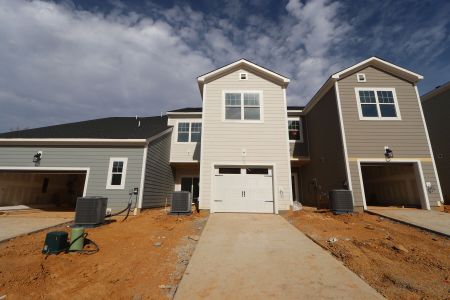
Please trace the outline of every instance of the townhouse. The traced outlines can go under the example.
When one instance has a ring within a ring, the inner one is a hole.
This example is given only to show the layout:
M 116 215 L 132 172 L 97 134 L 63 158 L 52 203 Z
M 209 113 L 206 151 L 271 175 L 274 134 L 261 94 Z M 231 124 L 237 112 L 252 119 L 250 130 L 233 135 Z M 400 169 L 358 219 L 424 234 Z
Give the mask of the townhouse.
M 439 207 L 443 200 L 440 184 L 416 85 L 423 77 L 379 58 L 373 57 L 330 76 L 306 107 L 287 106 L 286 93 L 290 80 L 275 72 L 243 59 L 198 77 L 198 86 L 202 101 L 201 107 L 184 108 L 167 112 L 167 117 L 155 117 L 147 129 L 142 131 L 137 119 L 118 139 L 122 142 L 106 145 L 108 126 L 94 136 L 82 135 L 75 136 L 64 128 L 77 125 L 59 125 L 60 135 L 52 138 L 48 135 L 59 126 L 8 133 L 0 135 L 0 172 L 7 173 L 0 181 L 4 196 L 16 187 L 29 184 L 23 179 L 11 180 L 11 175 L 25 171 L 31 173 L 72 170 L 74 166 L 90 170 L 98 164 L 99 172 L 85 179 L 83 194 L 108 196 L 116 199 L 116 207 L 126 203 L 127 188 L 139 185 L 141 192 L 137 209 L 164 205 L 174 190 L 190 191 L 194 201 L 198 201 L 201 209 L 208 209 L 212 212 L 240 212 L 273 213 L 290 209 L 294 200 L 310 206 L 325 207 L 329 206 L 329 191 L 337 189 L 351 190 L 355 210 L 361 211 L 370 206 L 400 206 L 430 209 Z M 124 149 L 125 141 L 130 139 L 140 131 L 137 157 L 141 156 L 141 164 L 134 164 L 136 177 L 132 183 L 113 181 L 117 174 L 130 174 L 130 159 L 127 153 L 116 154 L 117 149 Z M 35 175 L 40 178 L 29 198 L 40 198 L 44 188 L 45 175 Z M 41 165 L 31 165 L 31 157 L 41 150 L 43 154 Z M 86 147 L 81 140 L 95 137 L 95 147 Z M 101 159 L 90 155 L 97 151 L 96 146 L 102 149 Z M 106 189 L 89 189 L 97 185 L 106 185 Z M 113 189 L 107 189 L 113 183 L 121 183 Z M 79 156 L 89 157 L 93 160 L 81 160 Z M 72 139 L 68 146 L 63 139 Z M 42 148 L 51 142 L 51 148 Z M 82 153 L 73 149 L 83 149 Z

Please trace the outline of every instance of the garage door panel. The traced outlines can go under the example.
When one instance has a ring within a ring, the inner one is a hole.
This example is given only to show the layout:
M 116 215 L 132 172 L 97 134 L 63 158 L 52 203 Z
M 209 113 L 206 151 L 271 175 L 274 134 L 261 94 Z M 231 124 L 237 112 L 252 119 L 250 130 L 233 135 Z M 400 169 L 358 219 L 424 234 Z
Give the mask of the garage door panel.
M 214 211 L 219 212 L 243 212 L 270 213 L 274 212 L 272 171 L 266 168 L 262 168 L 249 170 L 242 167 L 240 174 L 216 174 L 220 172 L 217 168 L 214 185 Z

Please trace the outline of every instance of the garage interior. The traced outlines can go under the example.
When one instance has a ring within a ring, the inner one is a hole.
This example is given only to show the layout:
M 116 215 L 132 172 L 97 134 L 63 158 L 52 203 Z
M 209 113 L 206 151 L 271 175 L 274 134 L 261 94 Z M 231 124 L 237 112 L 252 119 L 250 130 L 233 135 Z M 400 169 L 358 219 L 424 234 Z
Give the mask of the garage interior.
M 415 164 L 411 163 L 361 163 L 361 169 L 363 180 L 364 190 L 367 206 L 389 206 L 415 208 L 421 208 L 421 196 L 418 181 L 420 183 Z
M 57 210 L 74 210 L 77 197 L 83 196 L 84 187 L 86 176 L 86 171 L 80 171 L 76 172 L 72 171 L 15 171 L 0 171 L 0 207 L 24 205 L 33 208 Z

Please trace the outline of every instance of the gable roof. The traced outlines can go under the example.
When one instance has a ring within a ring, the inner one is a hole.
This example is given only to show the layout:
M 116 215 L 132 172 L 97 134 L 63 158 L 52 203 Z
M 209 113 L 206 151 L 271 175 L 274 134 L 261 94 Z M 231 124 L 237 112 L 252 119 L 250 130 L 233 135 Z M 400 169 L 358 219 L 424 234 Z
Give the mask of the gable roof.
M 421 96 L 421 100 L 422 102 L 430 99 L 450 89 L 450 81 L 448 81 L 448 82 L 436 87 L 436 88 Z
M 365 68 L 369 66 L 372 66 L 397 76 L 415 84 L 423 78 L 423 76 L 389 62 L 380 58 L 376 57 L 371 57 L 351 66 L 335 73 L 331 75 L 306 105 L 304 111 L 306 113 L 313 108 L 315 104 L 333 87 L 336 81 L 340 80 Z
M 213 77 L 218 76 L 225 73 L 233 68 L 240 67 L 247 67 L 256 71 L 264 74 L 285 86 L 289 85 L 290 79 L 280 74 L 268 69 L 258 65 L 248 60 L 242 58 L 239 60 L 209 72 L 198 77 L 197 79 L 201 94 L 203 91 L 203 85 L 209 78 Z
M 394 64 L 380 58 L 374 56 L 367 59 L 331 75 L 331 77 L 338 80 L 348 76 L 349 75 L 354 73 L 358 70 L 363 69 L 369 66 L 373 66 L 390 73 L 395 75 L 408 81 L 416 83 L 423 78 L 423 76 L 406 69 Z
M 154 117 L 145 117 L 136 119 L 136 117 L 113 117 L 63 124 L 24 130 L 9 132 L 0 134 L 0 142 L 22 141 L 39 139 L 48 141 L 83 142 L 95 140 L 98 141 L 118 142 L 120 140 L 131 142 L 135 142 L 144 141 L 171 128 L 167 124 L 167 116 L 156 116 Z

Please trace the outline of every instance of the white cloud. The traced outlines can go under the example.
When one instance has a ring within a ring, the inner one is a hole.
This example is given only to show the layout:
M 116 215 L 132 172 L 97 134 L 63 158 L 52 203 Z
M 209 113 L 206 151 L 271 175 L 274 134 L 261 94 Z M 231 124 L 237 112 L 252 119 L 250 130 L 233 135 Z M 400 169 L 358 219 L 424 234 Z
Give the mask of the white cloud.
M 346 16 L 348 9 L 338 2 L 330 0 L 289 1 L 280 16 L 273 20 L 255 11 L 245 11 L 241 2 L 235 1 L 212 12 L 197 11 L 186 5 L 176 5 L 167 9 L 150 3 L 144 12 L 129 11 L 125 1 L 109 0 L 115 8 L 109 12 L 91 12 L 79 10 L 69 1 L 62 4 L 41 1 L 3 0 L 0 4 L 0 132 L 18 126 L 38 126 L 106 116 L 127 115 L 153 115 L 178 107 L 202 105 L 195 78 L 199 75 L 243 57 L 290 77 L 291 83 L 288 89 L 288 100 L 291 105 L 305 104 L 331 73 L 369 55 L 389 52 L 401 57 L 405 51 L 411 56 L 433 57 L 444 52 L 442 44 L 448 41 L 448 19 L 429 24 L 398 42 L 390 34 L 402 35 L 405 30 L 404 24 L 393 24 L 390 20 L 397 19 L 395 14 L 375 22 L 368 38 L 361 34 L 359 26 L 379 13 L 359 8 L 357 17 Z M 254 0 L 249 5 L 255 8 L 268 0 Z M 449 7 L 441 9 L 444 16 Z M 422 47 L 428 50 L 418 52 Z
M 21 126 L 37 126 L 104 116 L 127 115 L 150 115 L 181 106 L 197 105 L 201 104 L 195 77 L 214 67 L 210 59 L 188 46 L 167 23 L 146 17 L 138 21 L 135 14 L 115 17 L 98 15 L 84 11 L 71 10 L 64 6 L 46 2 L 4 1 L 0 4 L 0 60 L 2 64 L 0 71 L 0 104 L 2 108 L 0 112 L 0 131 Z

